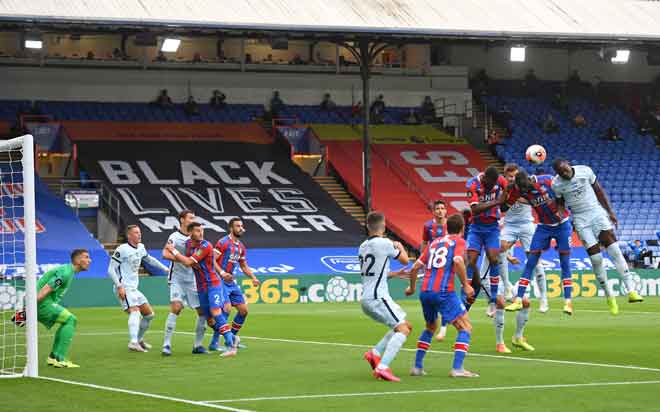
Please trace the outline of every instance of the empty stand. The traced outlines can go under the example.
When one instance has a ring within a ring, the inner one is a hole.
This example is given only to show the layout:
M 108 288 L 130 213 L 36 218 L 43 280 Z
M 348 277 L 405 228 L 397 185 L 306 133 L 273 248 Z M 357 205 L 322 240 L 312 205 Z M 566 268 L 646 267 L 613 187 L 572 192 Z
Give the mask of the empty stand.
M 512 137 L 504 139 L 497 152 L 504 161 L 525 165 L 533 173 L 537 167 L 531 167 L 524 159 L 525 148 L 534 143 L 542 144 L 548 152 L 549 161 L 542 165 L 545 172 L 552 173 L 550 161 L 559 157 L 567 158 L 575 164 L 585 164 L 592 168 L 607 192 L 619 218 L 618 236 L 623 240 L 642 239 L 653 239 L 660 226 L 660 179 L 660 153 L 651 137 L 640 135 L 634 122 L 628 114 L 617 108 L 600 109 L 590 102 L 581 100 L 570 102 L 568 113 L 562 113 L 551 106 L 546 100 L 527 97 L 485 97 L 489 110 L 496 111 L 505 105 L 512 113 Z M 542 131 L 540 123 L 549 112 L 560 126 L 560 133 L 547 134 Z M 611 125 L 619 129 L 620 141 L 609 141 L 605 139 L 606 131 Z M 587 120 L 587 127 L 576 128 L 571 121 L 579 112 Z

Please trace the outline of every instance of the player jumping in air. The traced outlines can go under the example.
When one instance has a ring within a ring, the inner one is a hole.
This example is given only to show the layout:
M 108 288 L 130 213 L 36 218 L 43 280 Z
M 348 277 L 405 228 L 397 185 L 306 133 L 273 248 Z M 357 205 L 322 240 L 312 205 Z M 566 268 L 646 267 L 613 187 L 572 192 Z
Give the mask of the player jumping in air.
M 363 286 L 362 309 L 365 314 L 374 320 L 387 326 L 389 330 L 376 346 L 365 353 L 364 358 L 372 366 L 374 378 L 397 382 L 401 379 L 394 375 L 389 366 L 405 342 L 412 329 L 411 323 L 406 320 L 406 314 L 400 306 L 390 297 L 388 285 L 388 278 L 398 275 L 398 272 L 390 272 L 390 258 L 396 259 L 405 266 L 408 262 L 408 256 L 404 247 L 398 242 L 393 242 L 385 237 L 386 224 L 384 214 L 377 212 L 371 212 L 367 215 L 366 224 L 369 236 L 360 246 L 359 253 Z
M 519 240 L 528 255 L 536 226 L 531 206 L 524 198 L 519 198 L 506 212 L 503 222 L 500 244 L 501 248 L 500 261 L 501 286 L 505 286 L 505 296 L 510 293 L 507 289 L 511 288 L 508 276 L 508 260 L 518 264 L 517 259 L 510 257 L 509 252 Z M 496 334 L 496 351 L 500 353 L 510 353 L 504 342 L 504 301 L 500 301 L 496 307 L 494 319 Z M 539 262 L 534 269 L 535 278 L 540 295 L 540 312 L 544 313 L 548 311 L 545 271 Z M 514 164 L 506 164 L 504 170 L 504 175 L 508 182 L 509 187 L 513 186 L 515 177 L 519 170 L 518 166 Z M 525 309 L 517 314 L 517 328 L 519 333 L 524 326 L 526 319 Z M 514 339 L 512 344 L 525 350 L 535 350 L 525 340 Z
M 114 293 L 118 298 L 122 308 L 128 315 L 128 323 L 129 339 L 128 350 L 136 352 L 147 352 L 152 346 L 144 341 L 144 336 L 154 317 L 154 313 L 146 297 L 138 290 L 139 280 L 139 269 L 143 262 L 168 273 L 168 268 L 155 258 L 149 255 L 141 241 L 141 229 L 136 225 L 128 225 L 125 231 L 127 243 L 121 244 L 111 256 L 108 274 L 113 282 Z
M 634 273 L 630 271 L 617 242 L 613 229 L 618 224 L 616 216 L 609 203 L 606 193 L 599 183 L 592 169 L 587 166 L 578 165 L 573 166 L 566 159 L 556 159 L 553 163 L 553 168 L 557 174 L 553 180 L 552 187 L 558 198 L 563 200 L 572 213 L 574 226 L 583 244 L 586 249 L 599 282 L 605 293 L 611 314 L 616 315 L 618 311 L 617 302 L 609 285 L 600 249 L 601 245 L 606 249 L 620 275 L 623 279 L 630 303 L 642 302 L 644 300 L 635 289 L 635 284 L 633 278 Z
M 236 307 L 237 313 L 232 321 L 231 332 L 234 336 L 234 347 L 239 349 L 240 339 L 238 334 L 244 323 L 248 314 L 248 306 L 245 297 L 235 279 L 236 273 L 236 269 L 240 266 L 242 272 L 251 279 L 254 287 L 259 286 L 260 282 L 253 273 L 247 264 L 246 257 L 246 249 L 244 245 L 240 240 L 245 231 L 242 220 L 238 218 L 233 218 L 228 221 L 229 234 L 218 241 L 215 246 L 214 250 L 216 270 L 224 282 L 225 300 L 231 303 L 231 306 Z M 218 350 L 219 333 L 214 332 L 209 350 Z
M 472 221 L 467 238 L 467 256 L 468 260 L 467 275 L 470 280 L 476 295 L 471 299 L 465 301 L 468 310 L 479 292 L 481 285 L 481 279 L 477 264 L 482 248 L 486 250 L 486 256 L 490 264 L 490 304 L 496 304 L 499 282 L 500 227 L 499 223 L 501 198 L 507 186 L 506 178 L 500 176 L 496 168 L 488 167 L 484 172 L 467 181 L 467 193 L 472 214 Z
M 573 311 L 571 296 L 572 292 L 572 278 L 570 266 L 570 239 L 572 232 L 569 212 L 562 205 L 557 203 L 556 197 L 551 187 L 552 177 L 548 175 L 529 176 L 525 170 L 520 170 L 515 177 L 515 185 L 509 192 L 501 209 L 505 211 L 516 203 L 520 197 L 526 199 L 535 210 L 539 219 L 539 223 L 534 233 L 524 271 L 519 281 L 518 291 L 511 304 L 506 307 L 506 311 L 521 311 L 523 317 L 518 319 L 518 327 L 513 341 L 516 346 L 525 340 L 522 334 L 524 325 L 527 321 L 529 310 L 529 301 L 525 296 L 532 274 L 539 261 L 542 251 L 549 248 L 551 239 L 555 238 L 559 255 L 561 270 L 561 274 L 565 303 L 563 310 L 566 314 L 572 315 Z
M 171 340 L 175 330 L 177 319 L 184 307 L 184 303 L 196 310 L 198 314 L 195 331 L 195 338 L 192 354 L 203 354 L 207 352 L 202 344 L 207 322 L 206 318 L 201 310 L 193 270 L 189 267 L 177 262 L 174 256 L 165 246 L 163 252 L 163 258 L 172 262 L 170 268 L 168 280 L 170 291 L 170 309 L 165 326 L 165 335 L 162 350 L 162 356 L 171 356 Z M 167 244 L 171 244 L 180 253 L 186 253 L 186 243 L 190 238 L 187 228 L 195 219 L 194 213 L 189 210 L 182 210 L 178 216 L 180 225 L 179 229 L 171 234 L 168 239 Z
M 446 203 L 441 200 L 435 200 L 432 207 L 433 218 L 425 223 L 423 230 L 423 240 L 420 249 L 420 254 L 424 252 L 430 243 L 437 238 L 444 237 L 446 234 L 446 220 L 447 210 Z M 447 327 L 447 322 L 443 319 L 441 319 L 441 324 L 440 329 L 436 337 L 439 342 L 445 339 Z
M 201 223 L 193 222 L 188 225 L 188 231 L 190 238 L 186 243 L 186 254 L 179 253 L 171 243 L 165 247 L 173 254 L 176 261 L 193 268 L 194 272 L 200 305 L 203 314 L 207 319 L 208 325 L 215 331 L 224 336 L 227 347 L 220 357 L 231 357 L 236 355 L 236 350 L 233 344 L 233 335 L 227 323 L 226 314 L 222 311 L 225 304 L 225 294 L 220 276 L 215 272 L 214 265 L 213 247 L 210 242 L 204 240 L 204 232 Z
M 77 368 L 80 366 L 73 363 L 67 358 L 68 352 L 77 326 L 77 318 L 65 308 L 59 304 L 63 296 L 71 285 L 75 274 L 88 270 L 91 263 L 91 259 L 87 250 L 77 249 L 71 252 L 71 263 L 59 266 L 45 273 L 37 282 L 37 313 L 38 321 L 50 330 L 55 324 L 59 324 L 51 351 L 47 359 L 47 364 L 59 368 Z
M 464 255 L 466 243 L 463 237 L 464 222 L 461 215 L 456 214 L 449 217 L 447 221 L 447 230 L 448 234 L 444 237 L 434 240 L 412 267 L 408 273 L 411 280 L 410 290 L 414 292 L 418 269 L 424 268 L 425 272 L 419 297 L 422 305 L 423 313 L 426 323 L 426 328 L 419 337 L 414 365 L 411 371 L 412 376 L 422 376 L 426 374 L 423 367 L 423 361 L 434 333 L 438 325 L 438 313 L 456 327 L 458 333 L 454 347 L 455 354 L 452 368 L 449 375 L 453 377 L 478 377 L 479 375 L 464 369 L 463 365 L 469 346 L 472 327 L 465 307 L 454 291 L 454 276 L 458 275 L 464 294 L 470 299 L 475 293 L 468 280 L 464 259 Z

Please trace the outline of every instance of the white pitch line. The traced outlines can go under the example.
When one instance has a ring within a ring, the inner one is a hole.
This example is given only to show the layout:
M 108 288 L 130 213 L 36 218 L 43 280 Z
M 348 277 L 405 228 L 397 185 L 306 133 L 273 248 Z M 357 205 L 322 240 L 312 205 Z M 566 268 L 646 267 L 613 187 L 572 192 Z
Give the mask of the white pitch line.
M 457 388 L 418 390 L 375 392 L 344 393 L 336 394 L 322 394 L 279 396 L 217 400 L 203 401 L 208 404 L 257 401 L 276 400 L 290 400 L 309 399 L 330 398 L 365 397 L 396 395 L 421 394 L 429 394 L 455 392 L 481 392 L 492 391 L 515 390 L 556 389 L 590 387 L 601 387 L 623 385 L 631 385 L 660 384 L 660 380 L 652 381 L 633 381 L 589 383 L 565 384 L 530 385 L 522 386 L 485 387 L 467 388 Z
M 654 315 L 658 315 L 658 312 L 640 311 L 630 311 L 623 309 L 619 312 L 619 315 L 632 314 Z M 595 313 L 607 313 L 609 314 L 610 312 L 606 310 L 594 310 L 582 309 L 578 309 L 577 308 L 576 313 L 582 312 Z
M 652 368 L 633 365 L 624 365 L 577 361 L 561 360 L 542 358 L 533 358 L 510 356 L 486 354 L 470 352 L 468 356 L 498 359 L 560 364 L 597 367 L 635 370 L 656 372 L 660 372 L 660 368 Z M 344 347 L 362 348 L 367 349 L 373 345 L 332 342 L 326 342 L 290 339 L 260 337 L 241 335 L 243 338 L 266 341 L 289 343 L 318 345 Z M 110 332 L 94 332 L 77 334 L 76 336 L 100 336 L 123 335 L 127 332 L 112 331 Z M 426 350 L 430 353 L 453 355 L 453 351 Z M 195 334 L 191 332 L 177 331 L 174 334 L 191 335 Z M 402 348 L 401 351 L 416 352 L 416 349 L 408 348 Z M 164 333 L 163 331 L 149 331 L 148 334 L 159 334 Z
M 86 387 L 94 389 L 116 392 L 139 396 L 169 401 L 210 408 L 235 412 L 253 412 L 245 409 L 239 409 L 226 406 L 211 404 L 199 401 L 195 401 L 167 396 L 136 391 L 112 387 L 93 384 L 43 376 L 39 376 L 40 379 Z
M 636 366 L 632 365 L 623 365 L 585 362 L 575 361 L 559 360 L 540 358 L 531 358 L 483 354 L 470 352 L 469 356 L 514 360 L 562 364 L 611 368 L 639 370 L 656 372 L 660 372 L 660 369 Z M 270 338 L 247 336 L 243 335 L 242 337 L 248 339 L 290 343 L 308 344 L 334 346 L 364 348 L 370 348 L 370 345 L 311 341 L 301 340 Z M 427 353 L 449 354 L 453 355 L 454 351 L 447 351 L 427 350 Z M 416 352 L 416 349 L 402 348 L 401 351 Z M 190 332 L 181 332 L 191 334 Z

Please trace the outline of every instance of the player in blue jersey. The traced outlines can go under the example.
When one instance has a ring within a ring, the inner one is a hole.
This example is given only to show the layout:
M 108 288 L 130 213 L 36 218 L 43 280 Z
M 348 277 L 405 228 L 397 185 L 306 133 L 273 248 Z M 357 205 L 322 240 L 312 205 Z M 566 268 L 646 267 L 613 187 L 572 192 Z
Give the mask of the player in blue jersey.
M 481 287 L 481 279 L 477 265 L 478 259 L 482 249 L 485 249 L 486 256 L 490 263 L 490 303 L 495 303 L 499 284 L 500 231 L 498 221 L 500 214 L 499 207 L 503 199 L 503 193 L 507 186 L 507 182 L 494 167 L 488 167 L 484 172 L 467 181 L 467 193 L 472 214 L 472 219 L 467 239 L 467 256 L 468 260 L 467 275 L 471 279 L 476 298 Z M 468 311 L 474 299 L 465 301 Z
M 165 246 L 177 262 L 193 268 L 198 294 L 201 312 L 206 318 L 209 326 L 215 331 L 224 336 L 228 348 L 220 355 L 224 357 L 236 356 L 237 352 L 233 344 L 233 335 L 227 322 L 227 318 L 223 310 L 225 302 L 225 293 L 223 289 L 223 282 L 214 268 L 213 246 L 203 238 L 204 233 L 201 223 L 193 222 L 187 227 L 190 238 L 186 243 L 186 251 L 185 255 L 177 251 L 172 243 Z
M 236 281 L 236 270 L 240 267 L 241 271 L 247 276 L 251 278 L 252 284 L 255 288 L 259 286 L 260 282 L 253 273 L 247 264 L 246 257 L 246 249 L 244 244 L 239 240 L 245 232 L 241 218 L 233 218 L 228 221 L 229 234 L 219 240 L 214 247 L 215 263 L 216 270 L 220 275 L 223 280 L 226 299 L 231 305 L 228 309 L 235 307 L 238 312 L 233 319 L 231 332 L 234 336 L 234 345 L 237 349 L 241 343 L 238 334 L 244 323 L 248 314 L 248 305 L 244 295 Z M 218 350 L 219 334 L 215 331 L 209 348 L 209 350 Z
M 573 310 L 571 297 L 572 291 L 572 277 L 570 267 L 570 239 L 572 232 L 569 212 L 557 201 L 556 196 L 552 188 L 552 175 L 529 176 L 525 170 L 520 170 L 515 177 L 515 184 L 508 194 L 502 209 L 504 211 L 513 206 L 520 197 L 527 200 L 537 213 L 539 223 L 534 233 L 524 271 L 520 279 L 517 294 L 510 305 L 504 308 L 508 311 L 516 311 L 529 307 L 529 303 L 525 296 L 533 271 L 539 261 L 541 253 L 550 247 L 551 238 L 556 240 L 560 258 L 561 275 L 565 301 L 564 312 L 572 316 Z
M 438 313 L 456 327 L 458 333 L 454 347 L 454 359 L 452 368 L 448 374 L 452 377 L 478 377 L 479 375 L 464 369 L 463 363 L 469 348 L 472 327 L 467 312 L 466 308 L 454 291 L 454 276 L 458 276 L 465 295 L 468 299 L 472 299 L 474 292 L 467 277 L 464 256 L 466 243 L 463 237 L 464 222 L 461 215 L 456 214 L 449 217 L 447 221 L 447 235 L 433 241 L 413 266 L 407 273 L 411 280 L 411 284 L 406 294 L 414 292 L 419 269 L 426 268 L 419 297 L 422 305 L 426 326 L 418 340 L 415 362 L 410 375 L 417 376 L 422 376 L 426 374 L 423 367 L 423 362 L 426 352 L 430 346 L 433 335 L 438 326 Z

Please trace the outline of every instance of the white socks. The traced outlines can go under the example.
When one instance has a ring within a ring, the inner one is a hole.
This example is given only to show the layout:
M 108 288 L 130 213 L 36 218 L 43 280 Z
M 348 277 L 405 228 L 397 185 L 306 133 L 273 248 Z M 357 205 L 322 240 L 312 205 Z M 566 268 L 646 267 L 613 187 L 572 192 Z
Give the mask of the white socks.
M 128 326 L 129 336 L 130 342 L 134 343 L 138 343 L 138 334 L 140 327 L 140 321 L 141 315 L 139 311 L 135 311 L 133 312 L 129 312 L 128 321 Z
M 538 298 L 545 303 L 547 300 L 547 288 L 546 275 L 543 267 L 540 262 L 534 269 L 534 274 L 539 294 Z
M 143 316 L 140 322 L 139 326 L 138 337 L 138 341 L 141 342 L 144 338 L 144 336 L 150 325 L 154 317 L 154 313 L 151 314 L 146 316 Z
M 407 337 L 404 333 L 396 332 L 391 338 L 388 343 L 380 363 L 378 367 L 382 369 L 388 367 L 401 348 L 405 342 Z
M 518 339 L 522 338 L 524 334 L 524 329 L 529 317 L 529 308 L 524 308 L 517 312 L 516 317 L 516 325 L 515 338 Z
M 207 323 L 206 317 L 202 316 L 198 316 L 195 331 L 195 339 L 194 346 L 197 347 L 202 346 L 204 336 L 206 328 L 206 321 Z
M 382 355 L 385 351 L 388 344 L 391 338 L 394 336 L 395 332 L 393 330 L 389 330 L 384 336 L 376 345 L 373 349 L 374 353 L 379 356 L 383 356 Z
M 497 308 L 495 314 L 494 321 L 496 336 L 496 344 L 503 344 L 504 342 L 503 333 L 504 335 L 504 309 Z
M 624 282 L 626 290 L 630 293 L 630 292 L 635 290 L 635 285 L 632 274 L 629 270 L 629 268 L 621 251 L 618 244 L 615 242 L 606 248 L 608 254 L 612 260 L 615 265 L 616 269 L 621 276 Z
M 165 331 L 163 346 L 171 346 L 171 339 L 175 330 L 177 321 L 178 315 L 174 313 L 169 313 L 166 320 Z
M 612 297 L 612 291 L 609 286 L 607 274 L 603 264 L 603 258 L 601 252 L 593 255 L 589 256 L 595 274 L 601 287 L 604 291 L 607 298 Z

